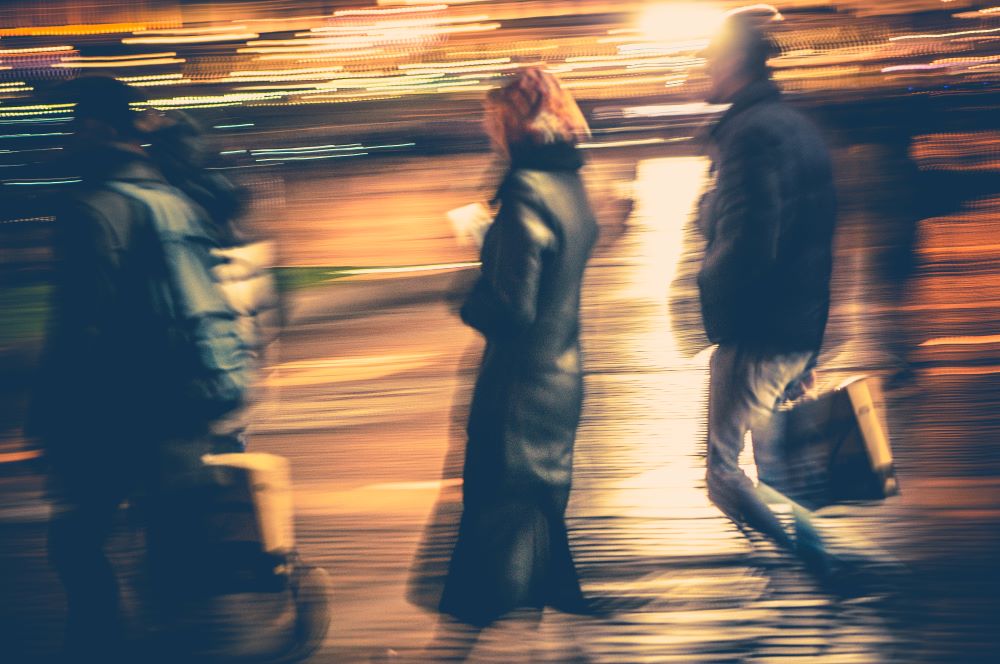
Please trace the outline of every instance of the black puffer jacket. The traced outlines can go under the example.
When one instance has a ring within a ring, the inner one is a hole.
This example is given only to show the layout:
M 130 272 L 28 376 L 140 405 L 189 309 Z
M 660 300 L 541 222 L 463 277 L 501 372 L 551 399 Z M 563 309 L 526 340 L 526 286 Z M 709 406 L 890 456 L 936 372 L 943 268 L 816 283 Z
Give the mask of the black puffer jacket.
M 828 316 L 833 234 L 835 222 L 835 194 L 829 153 L 816 127 L 782 101 L 779 91 L 770 81 L 760 81 L 743 90 L 710 134 L 715 183 L 700 205 L 698 223 L 708 242 L 698 279 L 704 323 L 709 339 L 715 343 L 734 343 L 774 352 L 819 350 Z

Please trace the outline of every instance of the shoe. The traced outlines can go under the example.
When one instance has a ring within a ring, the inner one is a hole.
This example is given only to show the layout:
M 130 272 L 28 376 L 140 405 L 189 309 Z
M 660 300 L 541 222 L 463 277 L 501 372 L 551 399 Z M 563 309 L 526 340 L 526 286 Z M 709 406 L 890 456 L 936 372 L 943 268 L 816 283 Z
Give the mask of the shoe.
M 293 643 L 289 649 L 272 661 L 276 664 L 287 664 L 304 660 L 320 648 L 328 631 L 330 620 L 330 596 L 332 592 L 332 580 L 328 572 L 323 568 L 302 564 L 296 557 L 291 575 L 290 586 L 293 594 L 296 611 L 295 633 Z

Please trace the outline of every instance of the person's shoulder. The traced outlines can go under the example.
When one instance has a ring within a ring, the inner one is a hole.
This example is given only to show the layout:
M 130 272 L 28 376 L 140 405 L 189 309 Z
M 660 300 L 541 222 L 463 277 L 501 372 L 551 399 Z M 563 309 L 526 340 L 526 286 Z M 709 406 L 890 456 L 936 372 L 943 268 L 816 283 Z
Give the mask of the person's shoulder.
M 500 197 L 501 201 L 529 203 L 535 205 L 540 205 L 543 201 L 545 189 L 551 186 L 550 178 L 546 172 L 531 169 L 515 168 L 508 173 L 500 189 Z
M 98 226 L 108 231 L 124 231 L 136 225 L 144 222 L 144 211 L 140 205 L 126 195 L 107 186 L 103 183 L 86 183 L 63 201 L 57 214 L 57 218 L 74 223 Z
M 819 138 L 819 131 L 815 124 L 806 114 L 781 98 L 756 105 L 743 114 L 738 125 L 733 128 L 731 135 L 734 142 L 741 145 L 751 145 L 757 149 L 778 148 L 791 145 L 807 136 Z

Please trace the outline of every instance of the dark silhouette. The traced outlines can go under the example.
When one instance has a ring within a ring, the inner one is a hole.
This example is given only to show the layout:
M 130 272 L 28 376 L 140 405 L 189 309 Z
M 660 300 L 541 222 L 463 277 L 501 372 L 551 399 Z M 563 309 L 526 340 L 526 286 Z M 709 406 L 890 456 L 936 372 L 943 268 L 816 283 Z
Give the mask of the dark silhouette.
M 164 176 L 141 147 L 140 115 L 128 105 L 140 98 L 135 90 L 110 78 L 95 77 L 76 80 L 64 92 L 68 100 L 76 102 L 72 154 L 84 182 L 57 215 L 55 245 L 57 259 L 52 323 L 48 332 L 39 381 L 25 430 L 41 440 L 48 464 L 55 507 L 50 527 L 49 554 L 67 592 L 68 616 L 65 651 L 81 661 L 114 661 L 123 657 L 124 638 L 116 577 L 103 551 L 119 504 L 154 482 L 157 452 L 162 442 L 191 435 L 198 425 L 169 407 L 174 396 L 167 389 L 161 360 L 151 353 L 152 340 L 161 336 L 147 290 L 149 266 L 157 255 L 148 233 L 148 215 L 142 206 L 105 186 L 111 180 L 140 184 L 165 184 Z
M 809 378 L 823 338 L 829 308 L 835 204 L 831 164 L 827 149 L 815 126 L 786 104 L 771 80 L 767 60 L 775 51 L 762 26 L 773 17 L 746 12 L 731 14 L 707 53 L 711 102 L 732 104 L 708 136 L 715 184 L 700 203 L 698 223 L 708 242 L 698 279 L 704 324 L 709 339 L 718 345 L 710 362 L 707 483 L 710 499 L 735 522 L 757 528 L 786 549 L 797 549 L 809 559 L 824 553 L 811 529 L 809 537 L 792 537 L 767 504 L 788 501 L 762 484 L 756 486 L 737 465 L 746 432 L 768 425 L 776 407 Z M 808 530 L 808 514 L 796 509 L 797 525 Z
M 514 608 L 551 606 L 571 612 L 586 609 L 570 550 L 564 519 L 571 483 L 573 446 L 581 409 L 583 389 L 579 344 L 579 309 L 582 273 L 599 232 L 578 173 L 583 164 L 574 143 L 588 131 L 576 104 L 553 76 L 531 68 L 489 97 L 487 124 L 496 148 L 510 160 L 509 170 L 499 189 L 500 212 L 487 234 L 482 251 L 482 275 L 460 311 L 464 321 L 484 334 L 487 342 L 471 406 L 464 474 L 464 512 L 441 603 L 441 610 L 473 625 L 485 625 Z
M 54 506 L 48 553 L 66 589 L 68 610 L 65 656 L 82 661 L 132 661 L 141 639 L 124 631 L 116 574 L 103 551 L 119 507 L 126 499 L 145 508 L 151 589 L 158 621 L 175 614 L 181 602 L 223 589 L 231 580 L 218 573 L 227 566 L 197 544 L 211 539 L 201 515 L 216 483 L 201 461 L 204 454 L 243 451 L 243 408 L 248 403 L 260 348 L 269 338 L 262 331 L 263 311 L 271 301 L 266 288 L 244 298 L 243 307 L 225 291 L 225 281 L 234 282 L 232 290 L 246 292 L 260 271 L 241 263 L 230 222 L 239 209 L 238 198 L 202 170 L 184 146 L 174 143 L 176 160 L 158 159 L 145 146 L 167 147 L 178 124 L 129 106 L 140 97 L 131 87 L 110 78 L 90 77 L 76 80 L 62 92 L 75 106 L 72 155 L 83 181 L 57 216 L 55 290 L 52 322 L 26 431 L 41 440 L 48 465 Z

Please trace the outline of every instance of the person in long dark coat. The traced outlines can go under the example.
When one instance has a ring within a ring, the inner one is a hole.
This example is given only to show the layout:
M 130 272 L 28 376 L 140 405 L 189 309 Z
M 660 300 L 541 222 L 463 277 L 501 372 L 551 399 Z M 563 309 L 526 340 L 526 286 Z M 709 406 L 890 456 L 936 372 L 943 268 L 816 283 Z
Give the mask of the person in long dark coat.
M 499 211 L 483 242 L 481 276 L 461 309 L 462 320 L 485 335 L 486 346 L 471 407 L 464 475 L 464 512 L 441 602 L 442 611 L 472 625 L 486 625 L 514 608 L 550 606 L 573 613 L 587 610 L 571 555 L 564 518 L 570 492 L 574 439 L 582 408 L 583 390 L 579 337 L 579 312 L 583 272 L 599 232 L 579 174 L 583 162 L 575 143 L 589 131 L 575 102 L 552 75 L 531 67 L 487 98 L 487 128 L 498 152 L 509 159 L 509 170 L 498 191 Z

